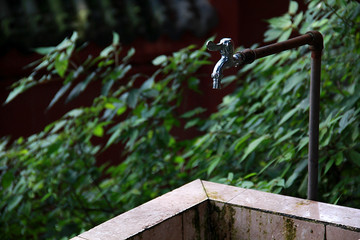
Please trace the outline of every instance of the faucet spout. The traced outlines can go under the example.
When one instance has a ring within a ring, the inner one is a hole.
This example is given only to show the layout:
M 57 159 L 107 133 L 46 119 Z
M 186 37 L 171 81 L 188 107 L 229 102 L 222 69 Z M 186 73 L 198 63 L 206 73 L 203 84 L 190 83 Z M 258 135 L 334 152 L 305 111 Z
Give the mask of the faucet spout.
M 223 77 L 223 70 L 229 68 L 236 66 L 238 66 L 241 62 L 237 55 L 234 55 L 234 49 L 232 40 L 229 38 L 224 38 L 217 44 L 216 44 L 212 41 L 208 41 L 206 45 L 208 50 L 213 51 L 220 51 L 221 57 L 219 61 L 216 64 L 211 75 L 211 76 L 213 80 L 213 88 L 216 89 L 220 89 L 221 87 L 221 81 Z
M 223 69 L 227 68 L 227 67 L 229 60 L 224 57 L 221 57 L 221 58 L 216 64 L 211 75 L 211 76 L 213 80 L 213 89 L 220 89 L 221 87 L 221 80 L 223 77 Z

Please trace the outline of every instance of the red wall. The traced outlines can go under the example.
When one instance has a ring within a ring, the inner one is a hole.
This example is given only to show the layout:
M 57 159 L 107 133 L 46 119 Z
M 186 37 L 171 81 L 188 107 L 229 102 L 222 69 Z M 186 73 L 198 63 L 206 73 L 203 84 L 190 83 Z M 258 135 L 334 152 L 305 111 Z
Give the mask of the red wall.
M 157 56 L 163 54 L 168 54 L 181 48 L 193 44 L 202 45 L 208 37 L 216 34 L 218 40 L 224 37 L 232 37 L 236 46 L 241 45 L 249 47 L 254 43 L 262 41 L 267 25 L 264 20 L 272 17 L 281 15 L 287 11 L 288 5 L 288 0 L 274 0 L 270 1 L 256 0 L 248 1 L 228 0 L 224 1 L 216 0 L 211 0 L 212 4 L 217 10 L 219 21 L 218 26 L 204 38 L 199 38 L 189 35 L 184 35 L 177 41 L 171 40 L 164 36 L 156 42 L 150 43 L 138 38 L 132 45 L 136 48 L 136 54 L 133 61 L 134 71 L 152 73 L 151 60 Z M 99 91 L 98 87 L 93 85 L 79 98 L 66 105 L 60 102 L 47 112 L 45 112 L 46 107 L 61 85 L 61 83 L 54 83 L 38 86 L 23 94 L 18 97 L 12 102 L 4 106 L 0 106 L 0 136 L 10 135 L 14 138 L 21 136 L 28 136 L 41 130 L 49 123 L 59 118 L 70 109 L 77 106 L 88 105 L 92 102 L 92 97 L 97 95 Z M 22 68 L 37 58 L 36 54 L 28 54 L 22 53 L 14 49 L 9 49 L 8 52 L 0 56 L 0 103 L 4 102 L 9 92 L 8 87 L 15 81 L 26 75 L 27 71 Z M 204 79 L 201 83 L 201 88 L 204 92 L 203 96 L 189 95 L 186 108 L 188 109 L 199 105 L 208 108 L 210 113 L 215 111 L 217 105 L 225 94 L 231 91 L 231 87 L 223 90 L 212 90 L 210 75 L 213 67 L 202 70 L 209 75 L 208 79 Z M 86 50 L 90 53 L 95 54 L 101 50 L 101 48 L 91 43 Z M 219 56 L 215 52 L 212 56 L 212 61 L 217 61 Z

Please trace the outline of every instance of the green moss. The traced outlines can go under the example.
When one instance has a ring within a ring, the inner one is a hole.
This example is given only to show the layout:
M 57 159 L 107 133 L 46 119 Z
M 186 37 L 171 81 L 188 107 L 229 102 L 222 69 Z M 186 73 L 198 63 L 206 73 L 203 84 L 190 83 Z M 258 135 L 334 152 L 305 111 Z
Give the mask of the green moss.
M 249 209 L 245 209 L 243 208 L 244 211 L 248 211 L 248 219 L 247 224 L 248 222 L 247 231 L 249 237 L 250 235 L 252 220 L 251 215 L 252 211 Z
M 288 240 L 292 240 L 296 239 L 296 225 L 295 225 L 293 220 L 289 218 L 284 218 L 284 229 L 285 239 Z
M 209 206 L 210 220 L 208 225 L 208 229 L 207 229 L 210 236 L 211 236 L 210 239 L 230 239 L 236 234 L 234 225 L 235 221 L 235 209 L 231 206 L 226 204 L 222 207 L 217 206 L 215 203 L 210 203 Z
M 210 199 L 221 199 L 221 196 L 217 193 L 219 192 L 213 191 L 208 191 L 207 194 Z
M 236 210 L 232 207 L 228 205 L 226 205 L 228 213 L 229 213 L 229 217 L 228 221 L 229 220 L 228 224 L 231 235 L 231 236 L 235 236 L 236 232 L 236 228 L 234 227 L 235 223 L 235 216 Z
M 198 206 L 193 209 L 194 211 L 194 216 L 192 220 L 192 223 L 195 229 L 196 233 L 196 238 L 194 239 L 201 239 L 201 231 L 200 218 Z

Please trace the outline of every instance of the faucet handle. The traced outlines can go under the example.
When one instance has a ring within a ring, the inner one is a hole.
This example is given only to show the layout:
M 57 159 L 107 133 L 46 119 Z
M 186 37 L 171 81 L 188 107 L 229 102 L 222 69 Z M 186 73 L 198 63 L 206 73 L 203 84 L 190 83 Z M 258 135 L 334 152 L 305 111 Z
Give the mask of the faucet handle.
M 216 44 L 212 41 L 210 39 L 206 44 L 207 49 L 210 51 L 217 51 L 221 50 L 221 46 L 222 47 L 220 43 Z
M 220 54 L 224 57 L 231 57 L 233 54 L 234 50 L 233 43 L 231 38 L 222 38 L 218 44 L 217 42 L 217 44 L 212 41 L 208 41 L 206 44 L 207 49 L 210 51 L 220 51 Z

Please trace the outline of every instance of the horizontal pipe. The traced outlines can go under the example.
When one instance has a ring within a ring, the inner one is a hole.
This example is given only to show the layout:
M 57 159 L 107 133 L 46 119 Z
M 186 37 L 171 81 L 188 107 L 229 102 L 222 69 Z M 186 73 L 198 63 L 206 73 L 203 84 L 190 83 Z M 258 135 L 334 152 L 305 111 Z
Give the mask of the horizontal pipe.
M 277 53 L 287 50 L 299 47 L 305 45 L 310 45 L 310 50 L 317 50 L 321 51 L 323 48 L 323 39 L 321 33 L 316 31 L 310 31 L 303 35 L 296 37 L 292 38 L 288 40 L 272 44 L 254 49 L 246 49 L 240 52 L 234 53 L 234 58 L 243 64 L 247 64 L 251 63 L 255 60 L 261 58 Z
M 286 41 L 281 42 L 272 44 L 262 47 L 255 49 L 254 50 L 256 57 L 256 59 L 271 55 L 277 53 L 294 48 L 308 44 L 312 42 L 313 37 L 309 34 L 304 34 L 304 35 L 293 38 Z

